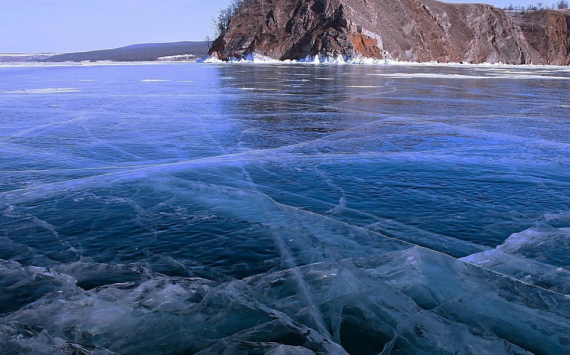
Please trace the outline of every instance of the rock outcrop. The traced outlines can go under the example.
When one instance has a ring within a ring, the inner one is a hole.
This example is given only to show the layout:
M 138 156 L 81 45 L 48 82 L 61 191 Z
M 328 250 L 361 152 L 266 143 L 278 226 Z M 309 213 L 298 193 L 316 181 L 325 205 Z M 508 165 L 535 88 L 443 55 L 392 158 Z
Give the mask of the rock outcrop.
M 508 14 L 504 11 L 489 5 L 477 4 L 454 4 L 428 0 L 244 0 L 230 19 L 227 27 L 213 44 L 210 53 L 221 59 L 240 58 L 254 53 L 280 60 L 304 58 L 310 56 L 343 57 L 349 59 L 363 57 L 423 62 L 433 61 L 448 62 L 524 64 L 547 64 L 568 65 L 570 60 L 570 12 L 566 10 L 550 10 Z
M 522 13 L 511 13 L 512 18 L 515 23 L 520 26 L 526 39 L 530 45 L 533 51 L 533 55 L 538 57 L 537 63 L 543 63 L 557 65 L 570 65 L 570 10 L 540 10 L 538 11 L 530 11 Z

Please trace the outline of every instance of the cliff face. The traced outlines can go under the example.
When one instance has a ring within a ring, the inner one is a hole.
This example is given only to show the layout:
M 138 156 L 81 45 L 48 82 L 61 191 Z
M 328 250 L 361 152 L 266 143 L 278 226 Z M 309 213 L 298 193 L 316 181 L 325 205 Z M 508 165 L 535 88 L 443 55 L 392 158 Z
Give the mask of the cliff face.
M 532 49 L 539 58 L 541 63 L 557 65 L 570 65 L 570 10 L 541 10 L 522 13 L 518 13 L 511 15 L 515 23 L 519 25 Z
M 569 64 L 569 33 L 570 14 L 565 10 L 556 11 L 552 10 L 532 12 L 518 16 L 508 15 L 502 10 L 489 5 L 475 4 L 453 4 L 427 0 L 245 0 L 237 13 L 232 17 L 228 27 L 214 43 L 210 52 L 221 59 L 240 58 L 253 52 L 276 59 L 299 59 L 320 54 L 329 57 L 344 56 L 350 58 L 364 57 L 396 59 L 406 61 L 427 61 L 450 62 L 528 64 Z

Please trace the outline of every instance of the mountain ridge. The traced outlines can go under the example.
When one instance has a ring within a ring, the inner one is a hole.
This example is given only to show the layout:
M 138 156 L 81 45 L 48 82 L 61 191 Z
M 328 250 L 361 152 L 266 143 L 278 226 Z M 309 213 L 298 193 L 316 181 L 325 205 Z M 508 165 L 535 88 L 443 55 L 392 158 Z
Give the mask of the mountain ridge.
M 180 41 L 182 42 L 158 43 L 150 43 L 136 44 L 123 47 L 90 51 L 59 54 L 48 57 L 40 60 L 42 62 L 70 62 L 93 61 L 122 61 L 126 62 L 137 61 L 156 61 L 163 57 L 187 55 L 192 55 L 195 57 L 200 57 L 207 53 L 208 49 L 208 44 L 204 41 Z

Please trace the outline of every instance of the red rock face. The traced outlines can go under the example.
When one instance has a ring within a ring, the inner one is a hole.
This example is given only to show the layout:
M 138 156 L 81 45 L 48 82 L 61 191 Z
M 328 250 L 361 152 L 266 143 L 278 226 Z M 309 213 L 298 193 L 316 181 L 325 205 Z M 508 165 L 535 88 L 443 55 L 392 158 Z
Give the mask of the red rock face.
M 516 24 L 520 26 L 528 42 L 531 46 L 542 63 L 557 65 L 570 65 L 570 10 L 541 10 L 521 13 L 514 13 L 510 14 Z
M 276 59 L 300 59 L 310 55 L 322 55 L 330 57 L 343 56 L 347 58 L 369 57 L 424 62 L 428 61 L 449 62 L 525 64 L 550 64 L 569 65 L 569 32 L 570 14 L 565 10 L 549 10 L 507 15 L 504 11 L 489 5 L 473 4 L 453 4 L 427 0 L 246 0 L 238 13 L 233 16 L 227 30 L 214 42 L 211 52 L 221 59 L 240 58 L 253 52 Z

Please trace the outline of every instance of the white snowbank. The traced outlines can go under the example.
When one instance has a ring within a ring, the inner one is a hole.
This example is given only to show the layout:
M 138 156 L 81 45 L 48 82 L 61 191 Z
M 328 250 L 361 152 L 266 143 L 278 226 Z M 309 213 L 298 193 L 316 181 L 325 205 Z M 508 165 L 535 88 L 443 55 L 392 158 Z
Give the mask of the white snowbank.
M 196 55 L 192 54 L 181 54 L 183 55 L 179 55 L 165 56 L 157 58 L 158 61 L 192 61 L 196 59 Z
M 442 63 L 434 61 L 426 62 L 415 62 L 401 61 L 390 59 L 380 59 L 364 57 L 348 58 L 344 55 L 336 57 L 325 56 L 320 54 L 315 56 L 310 55 L 298 60 L 277 60 L 256 53 L 252 53 L 240 59 L 232 58 L 228 61 L 223 61 L 219 59 L 217 55 L 207 55 L 196 62 L 201 63 L 261 63 L 284 64 L 334 64 L 341 65 L 345 64 L 362 65 L 382 65 L 405 66 L 440 66 L 445 67 L 454 66 L 465 67 L 504 68 L 534 68 L 555 69 L 566 72 L 570 72 L 570 67 L 566 66 L 525 64 L 521 65 L 498 63 L 482 63 L 478 64 L 451 62 L 446 62 Z M 526 79 L 522 76 L 521 79 Z
M 228 60 L 230 61 L 223 61 L 219 59 L 217 55 L 207 55 L 196 62 L 200 63 L 225 63 L 229 62 L 234 63 L 283 63 L 283 61 L 276 60 L 269 57 L 265 56 L 255 53 L 251 53 L 240 59 L 233 57 Z

